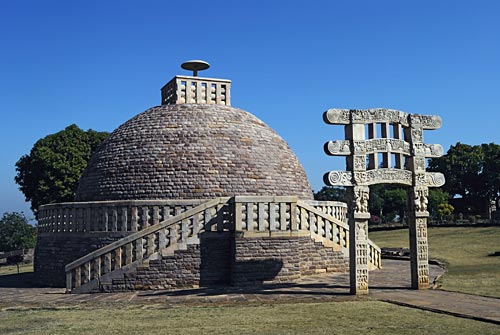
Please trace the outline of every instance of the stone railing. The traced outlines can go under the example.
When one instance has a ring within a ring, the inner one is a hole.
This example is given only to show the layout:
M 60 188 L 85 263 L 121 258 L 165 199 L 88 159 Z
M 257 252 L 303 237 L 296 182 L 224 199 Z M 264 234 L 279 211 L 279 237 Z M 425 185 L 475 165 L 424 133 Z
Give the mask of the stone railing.
M 87 232 L 135 232 L 156 224 L 169 218 L 201 204 L 207 200 L 134 200 L 132 201 L 115 201 L 81 202 L 61 203 L 44 205 L 39 207 L 38 230 L 39 233 L 67 233 L 72 232 L 76 233 Z
M 191 243 L 199 243 L 199 234 L 205 231 L 226 231 L 230 229 L 225 218 L 228 198 L 216 198 L 189 209 L 179 214 L 136 232 L 76 260 L 65 267 L 67 291 L 87 292 L 94 287 L 90 284 L 83 290 L 79 288 L 88 283 L 94 283 L 97 287 L 100 283 L 112 280 L 112 276 L 131 269 L 145 261 L 157 258 L 163 253 L 170 250 L 181 249 Z
M 169 104 L 191 104 L 216 104 L 230 106 L 230 90 L 231 80 L 208 78 L 185 76 L 176 76 L 161 89 L 162 97 L 162 105 Z
M 234 207 L 235 232 L 244 232 L 248 237 L 252 234 L 265 234 L 276 235 L 281 233 L 286 234 L 298 231 L 296 217 L 297 197 L 291 196 L 235 196 L 231 201 Z
M 308 231 L 311 233 L 311 237 L 318 241 L 322 241 L 325 246 L 330 246 L 342 251 L 346 254 L 348 253 L 349 239 L 349 230 L 348 226 L 345 222 L 345 216 L 342 221 L 326 213 L 319 209 L 314 207 L 303 201 L 298 201 L 298 209 L 299 229 Z

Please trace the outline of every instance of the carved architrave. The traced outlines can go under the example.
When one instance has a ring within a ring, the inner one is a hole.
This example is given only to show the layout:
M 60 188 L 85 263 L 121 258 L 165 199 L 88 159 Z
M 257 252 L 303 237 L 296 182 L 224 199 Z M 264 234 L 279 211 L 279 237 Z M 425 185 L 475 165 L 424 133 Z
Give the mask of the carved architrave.
M 413 145 L 414 156 L 427 157 L 440 157 L 443 155 L 444 151 L 443 147 L 441 145 L 437 144 L 431 144 L 417 143 Z
M 442 125 L 442 120 L 440 116 L 434 115 L 411 114 L 410 117 L 410 124 L 412 127 L 416 127 L 429 130 L 433 129 L 437 129 L 441 127 Z
M 440 187 L 444 185 L 445 183 L 445 178 L 443 174 L 438 172 L 427 172 L 425 173 L 426 179 L 426 186 L 431 187 Z
M 351 154 L 350 145 L 350 141 L 348 140 L 339 140 L 337 141 L 330 141 L 325 144 L 325 152 L 329 155 L 341 155 L 346 156 Z
M 371 154 L 381 152 L 387 152 L 400 153 L 408 156 L 411 154 L 410 149 L 410 145 L 409 143 L 399 139 L 380 138 L 376 139 L 371 139 L 365 141 L 359 140 L 354 141 L 354 154 Z
M 347 109 L 330 109 L 325 112 L 324 111 L 323 117 L 324 121 L 329 124 L 349 124 L 350 122 L 350 111 Z
M 382 168 L 380 169 L 364 171 L 354 171 L 354 181 L 359 185 L 370 185 L 382 183 L 412 185 L 412 172 L 407 170 L 387 168 Z
M 353 186 L 352 178 L 352 172 L 348 171 L 332 171 L 324 175 L 324 183 L 330 186 Z

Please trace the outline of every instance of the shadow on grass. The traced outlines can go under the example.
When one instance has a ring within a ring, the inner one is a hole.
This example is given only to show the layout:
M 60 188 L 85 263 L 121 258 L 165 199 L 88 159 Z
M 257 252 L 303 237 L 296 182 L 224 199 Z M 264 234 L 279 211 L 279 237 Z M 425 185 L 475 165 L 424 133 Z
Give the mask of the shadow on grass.
M 273 295 L 292 295 L 315 296 L 350 296 L 349 285 L 340 285 L 321 283 L 310 283 L 306 284 L 292 283 L 280 283 L 278 284 L 265 284 L 257 286 L 239 287 L 224 286 L 187 289 L 166 290 L 151 292 L 141 292 L 138 296 L 172 296 L 199 296 L 212 297 L 230 294 L 238 294 Z M 410 289 L 410 287 L 392 286 L 387 286 L 373 285 L 369 289 L 384 290 L 403 290 Z

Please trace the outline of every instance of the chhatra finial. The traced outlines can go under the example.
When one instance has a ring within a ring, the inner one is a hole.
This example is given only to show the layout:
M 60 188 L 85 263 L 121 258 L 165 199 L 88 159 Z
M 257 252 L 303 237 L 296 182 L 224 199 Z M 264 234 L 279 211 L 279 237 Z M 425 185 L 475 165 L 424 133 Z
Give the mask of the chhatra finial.
M 210 64 L 204 61 L 200 60 L 190 60 L 185 62 L 181 64 L 182 69 L 189 70 L 193 71 L 193 76 L 196 77 L 198 76 L 198 71 L 207 70 L 210 66 Z

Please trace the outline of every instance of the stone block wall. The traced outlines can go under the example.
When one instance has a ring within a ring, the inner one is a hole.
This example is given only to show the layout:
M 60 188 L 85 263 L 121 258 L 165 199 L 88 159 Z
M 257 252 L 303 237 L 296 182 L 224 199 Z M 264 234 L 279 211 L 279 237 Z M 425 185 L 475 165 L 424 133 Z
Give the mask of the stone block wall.
M 238 286 L 257 285 L 265 283 L 274 283 L 285 282 L 297 279 L 304 275 L 327 272 L 344 272 L 348 270 L 348 261 L 340 251 L 334 251 L 330 248 L 325 248 L 321 243 L 315 242 L 308 236 L 295 237 L 236 237 L 234 244 L 234 262 L 232 270 L 232 285 Z
M 107 232 L 96 232 L 94 233 L 69 233 L 47 234 L 43 233 L 39 234 L 35 248 L 34 265 L 35 279 L 40 285 L 54 287 L 65 287 L 65 267 L 66 265 L 87 254 L 126 236 L 131 233 Z
M 151 260 L 147 264 L 141 265 L 134 271 L 123 275 L 124 278 L 114 279 L 111 285 L 104 286 L 103 291 L 145 290 L 164 289 L 190 287 L 221 285 L 228 285 L 230 281 L 232 233 L 205 233 L 200 236 L 200 245 L 188 245 L 186 250 L 176 250 L 171 256 L 164 256 L 158 260 Z

